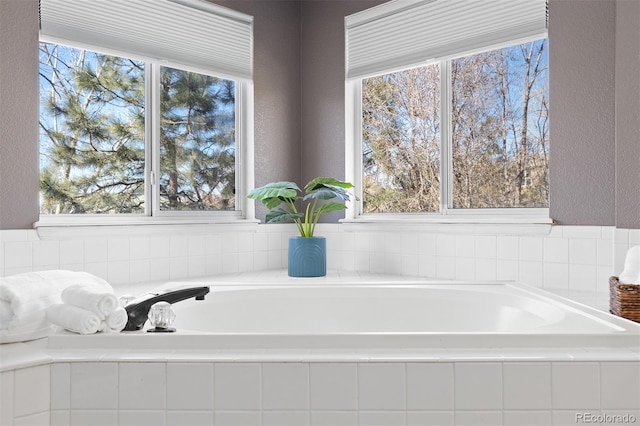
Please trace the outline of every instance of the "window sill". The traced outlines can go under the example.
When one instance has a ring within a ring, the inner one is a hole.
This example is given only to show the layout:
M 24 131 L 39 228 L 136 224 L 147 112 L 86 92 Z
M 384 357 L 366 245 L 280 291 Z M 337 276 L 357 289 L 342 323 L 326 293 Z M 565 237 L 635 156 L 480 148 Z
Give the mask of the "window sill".
M 40 239 L 46 240 L 51 239 L 81 239 L 89 237 L 115 237 L 148 236 L 162 234 L 198 235 L 207 232 L 234 232 L 238 231 L 255 232 L 259 222 L 258 220 L 241 219 L 236 217 L 201 218 L 193 217 L 186 218 L 166 217 L 157 218 L 145 217 L 112 217 L 106 218 L 86 217 L 80 218 L 58 217 L 46 217 L 35 223 L 34 227 Z
M 404 231 L 442 233 L 449 233 L 487 235 L 507 234 L 514 235 L 548 235 L 553 225 L 553 220 L 545 216 L 531 215 L 473 215 L 469 214 L 453 215 L 446 215 L 376 214 L 374 215 L 362 215 L 353 219 L 342 219 L 341 223 L 345 231 Z

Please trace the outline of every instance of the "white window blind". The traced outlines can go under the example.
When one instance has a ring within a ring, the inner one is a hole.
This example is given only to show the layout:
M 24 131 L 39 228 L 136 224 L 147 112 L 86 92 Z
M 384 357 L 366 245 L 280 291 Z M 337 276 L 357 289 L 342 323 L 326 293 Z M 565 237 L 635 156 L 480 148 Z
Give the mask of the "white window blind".
M 547 9 L 546 0 L 394 0 L 345 18 L 346 42 L 346 78 L 362 78 L 421 65 L 431 60 L 448 58 L 510 42 L 546 37 Z
M 158 61 L 184 65 L 224 76 L 251 79 L 253 74 L 253 17 L 201 0 L 40 0 L 40 20 L 41 34 L 48 41 L 90 48 L 137 59 Z

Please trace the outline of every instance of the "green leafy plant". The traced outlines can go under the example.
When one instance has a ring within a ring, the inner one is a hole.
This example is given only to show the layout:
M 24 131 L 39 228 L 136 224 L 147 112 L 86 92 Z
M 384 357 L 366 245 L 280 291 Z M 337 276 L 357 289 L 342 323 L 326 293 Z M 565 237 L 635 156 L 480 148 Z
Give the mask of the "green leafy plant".
M 273 182 L 252 190 L 246 197 L 260 201 L 270 210 L 266 217 L 266 223 L 276 223 L 290 221 L 295 222 L 302 237 L 310 237 L 314 235 L 315 227 L 321 215 L 334 211 L 345 210 L 344 202 L 350 199 L 347 189 L 352 188 L 353 184 L 328 177 L 317 177 L 306 184 L 304 188 L 304 196 L 298 195 L 303 192 L 296 183 L 285 181 Z M 299 211 L 296 207 L 297 201 L 302 201 L 303 207 Z M 286 204 L 290 210 L 282 209 L 281 204 Z M 331 201 L 336 199 L 342 202 Z

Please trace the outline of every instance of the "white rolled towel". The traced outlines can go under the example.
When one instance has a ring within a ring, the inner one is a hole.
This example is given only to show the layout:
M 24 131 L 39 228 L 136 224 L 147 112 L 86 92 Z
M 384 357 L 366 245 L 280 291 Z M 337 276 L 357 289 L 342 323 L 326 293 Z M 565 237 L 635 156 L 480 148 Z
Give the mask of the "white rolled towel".
M 127 323 L 128 319 L 128 315 L 125 309 L 121 307 L 119 307 L 106 317 L 105 321 L 105 326 L 104 331 L 111 332 L 119 332 L 123 330 Z
M 96 314 L 88 310 L 76 306 L 64 304 L 55 304 L 47 307 L 47 317 L 50 322 L 67 330 L 81 334 L 93 334 L 97 332 L 101 325 L 101 321 Z
M 627 284 L 640 284 L 640 245 L 637 245 L 630 248 L 627 253 L 623 272 L 619 275 L 619 279 L 620 283 Z
M 113 292 L 91 286 L 77 285 L 72 285 L 63 290 L 61 296 L 62 302 L 71 305 L 77 306 L 90 311 L 96 314 L 100 320 L 104 320 L 108 316 L 115 311 L 119 304 L 117 297 L 113 293 Z

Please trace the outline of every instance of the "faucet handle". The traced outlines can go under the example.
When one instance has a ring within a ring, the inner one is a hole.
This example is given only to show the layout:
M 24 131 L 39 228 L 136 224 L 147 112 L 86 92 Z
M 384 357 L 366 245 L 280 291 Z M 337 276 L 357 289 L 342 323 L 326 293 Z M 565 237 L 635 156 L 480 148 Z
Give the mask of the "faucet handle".
M 174 332 L 176 328 L 170 328 L 170 326 L 174 321 L 176 316 L 172 308 L 170 303 L 164 301 L 160 301 L 151 306 L 148 316 L 150 324 L 156 328 L 152 329 L 148 329 L 147 332 Z

